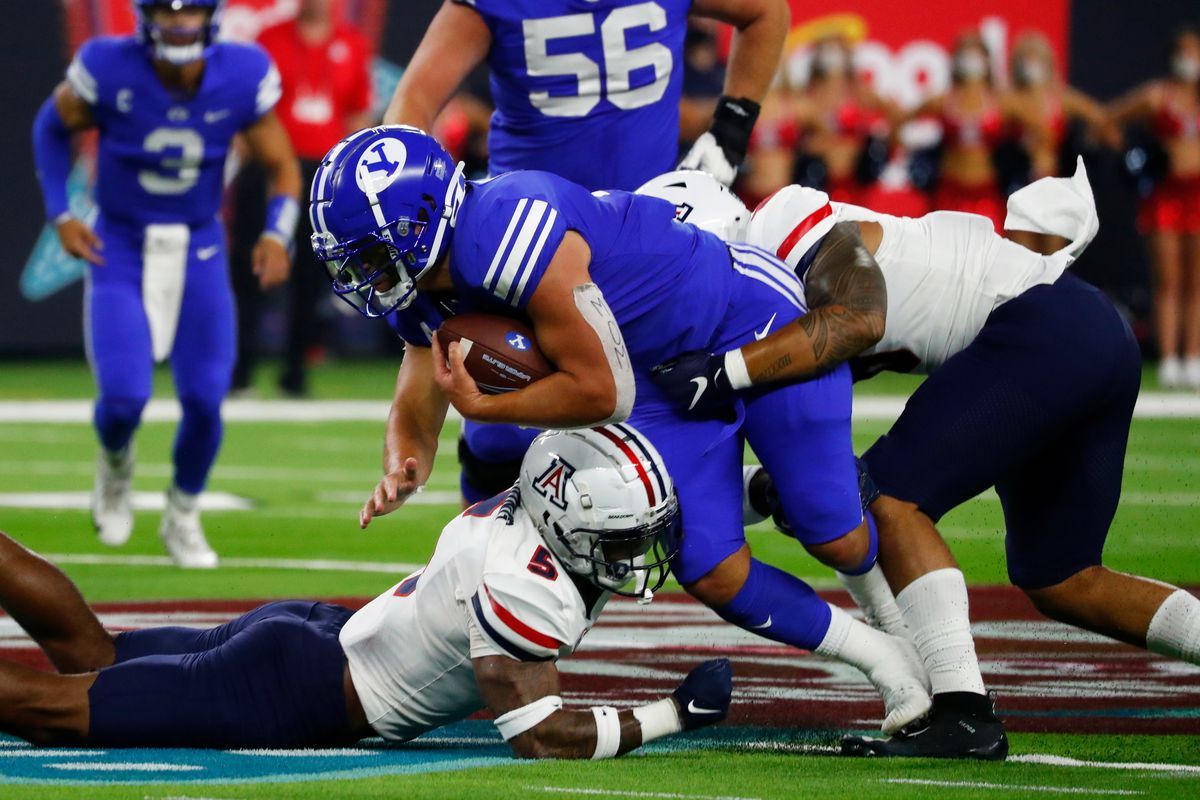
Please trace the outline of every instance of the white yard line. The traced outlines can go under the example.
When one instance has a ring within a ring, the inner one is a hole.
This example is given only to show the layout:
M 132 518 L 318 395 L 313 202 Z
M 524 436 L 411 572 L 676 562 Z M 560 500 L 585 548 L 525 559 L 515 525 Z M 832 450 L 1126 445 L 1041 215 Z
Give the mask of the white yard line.
M 878 780 L 882 783 L 959 788 L 986 789 L 1057 794 L 1136 796 L 1146 794 L 1141 791 L 1117 789 L 1095 789 L 1079 787 L 1061 787 L 1030 785 L 1012 785 L 996 783 L 965 781 L 950 781 L 923 779 L 887 778 Z
M 223 405 L 223 416 L 226 422 L 299 422 L 364 421 L 381 423 L 387 416 L 390 403 L 385 399 L 366 401 L 338 400 L 308 401 L 278 400 L 228 400 Z M 10 400 L 0 402 L 0 423 L 65 423 L 88 424 L 92 422 L 93 400 Z M 1135 416 L 1147 418 L 1200 418 L 1200 395 L 1180 393 L 1146 392 L 1138 400 Z M 885 421 L 896 419 L 908 398 L 901 396 L 863 396 L 856 399 L 854 405 L 854 419 Z M 175 399 L 154 399 L 147 404 L 143 417 L 145 422 L 174 422 L 180 418 L 180 407 Z M 458 419 L 452 409 L 448 418 Z
M 333 571 L 401 575 L 409 574 L 423 565 L 414 563 L 351 561 L 326 559 L 250 558 L 222 557 L 220 563 L 221 568 L 244 569 L 282 569 L 312 571 Z M 52 553 L 43 555 L 54 563 L 68 565 L 135 566 L 174 566 L 168 556 L 131 555 L 71 554 Z
M 1048 754 L 1025 754 L 1008 757 L 1007 761 L 1011 763 L 1024 763 L 1063 767 L 1080 767 L 1121 770 L 1162 772 L 1186 774 L 1200 774 L 1200 765 L 1193 765 L 1162 763 L 1089 761 Z
M 761 800 L 758 798 L 721 795 L 713 795 L 659 792 L 629 791 L 587 788 L 552 786 L 537 786 L 529 785 L 525 789 L 549 793 L 575 794 L 605 797 L 658 798 L 665 800 Z

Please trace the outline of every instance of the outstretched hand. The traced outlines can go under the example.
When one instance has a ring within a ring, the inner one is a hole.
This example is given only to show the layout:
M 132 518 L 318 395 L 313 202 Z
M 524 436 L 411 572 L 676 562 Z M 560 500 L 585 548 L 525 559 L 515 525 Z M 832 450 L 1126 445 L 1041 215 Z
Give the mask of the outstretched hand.
M 725 720 L 731 703 L 732 685 L 732 667 L 729 659 L 721 658 L 707 661 L 692 670 L 672 695 L 677 705 L 681 725 L 684 730 L 691 730 Z
M 411 457 L 406 459 L 400 469 L 386 474 L 379 483 L 360 511 L 359 516 L 360 528 L 365 529 L 374 517 L 388 514 L 400 507 L 408 498 L 420 488 L 417 471 L 418 465 L 417 459 Z

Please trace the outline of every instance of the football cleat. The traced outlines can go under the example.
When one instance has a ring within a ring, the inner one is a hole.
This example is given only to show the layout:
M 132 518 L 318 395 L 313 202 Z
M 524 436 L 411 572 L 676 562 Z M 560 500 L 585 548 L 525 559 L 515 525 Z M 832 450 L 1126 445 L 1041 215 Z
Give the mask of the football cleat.
M 863 671 L 884 700 L 886 716 L 882 726 L 883 733 L 893 734 L 929 713 L 931 705 L 926 672 L 919 658 L 914 660 L 906 649 L 906 645 L 915 651 L 911 644 L 903 638 L 879 631 L 877 639 L 878 656 L 872 665 Z
M 167 493 L 167 502 L 159 529 L 159 534 L 170 556 L 177 566 L 190 569 L 210 569 L 218 567 L 218 556 L 206 540 L 199 518 L 198 495 L 190 495 L 173 486 Z
M 1003 724 L 989 708 L 969 709 L 958 703 L 948 702 L 948 695 L 936 695 L 932 710 L 928 716 L 909 725 L 886 739 L 861 736 L 846 736 L 841 741 L 841 755 L 856 757 L 894 757 L 964 759 L 1002 761 L 1008 755 L 1008 742 Z M 990 706 L 990 698 L 982 698 L 982 702 Z
M 130 539 L 133 527 L 133 518 L 131 496 L 131 485 L 135 460 L 132 444 L 120 456 L 114 457 L 102 449 L 98 454 L 94 486 L 91 501 L 92 520 L 101 543 L 115 548 L 123 545 Z

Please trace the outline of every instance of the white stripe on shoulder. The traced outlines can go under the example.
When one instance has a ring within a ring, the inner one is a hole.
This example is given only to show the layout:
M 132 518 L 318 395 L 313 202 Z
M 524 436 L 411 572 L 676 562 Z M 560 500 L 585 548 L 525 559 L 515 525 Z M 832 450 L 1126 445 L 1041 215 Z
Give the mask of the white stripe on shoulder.
M 259 84 L 256 97 L 256 113 L 260 116 L 271 110 L 278 102 L 282 94 L 282 88 L 280 75 L 275 65 L 271 63 L 267 72 Z
M 541 232 L 527 263 L 530 267 L 523 271 L 513 297 L 510 302 L 514 307 L 519 305 L 529 279 L 535 270 L 543 248 L 557 218 L 557 210 L 550 207 L 550 212 L 542 228 Z
M 515 240 L 494 288 L 493 293 L 502 300 L 506 300 L 519 276 L 532 270 L 527 255 L 532 241 L 537 233 L 549 206 L 544 200 L 534 200 Z
M 505 252 L 510 239 L 513 232 L 524 213 L 528 198 L 522 198 L 518 203 L 515 211 L 512 216 L 483 281 L 484 287 L 488 289 L 492 289 L 495 274 L 502 257 Z
M 66 78 L 73 91 L 83 100 L 90 105 L 96 104 L 98 100 L 98 85 L 96 80 L 91 74 L 78 56 L 68 66 Z
M 740 274 L 750 279 L 763 283 L 782 296 L 795 307 L 802 311 L 807 311 L 805 305 L 797 298 L 793 292 L 781 286 L 775 278 L 764 273 L 760 268 L 748 263 L 735 261 L 733 265 L 735 270 Z
M 739 266 L 756 271 L 769 278 L 778 291 L 787 295 L 797 304 L 805 306 L 805 296 L 802 284 L 791 269 L 767 254 L 755 249 L 748 251 L 731 248 L 733 253 L 735 268 Z M 744 270 L 738 270 L 745 274 Z

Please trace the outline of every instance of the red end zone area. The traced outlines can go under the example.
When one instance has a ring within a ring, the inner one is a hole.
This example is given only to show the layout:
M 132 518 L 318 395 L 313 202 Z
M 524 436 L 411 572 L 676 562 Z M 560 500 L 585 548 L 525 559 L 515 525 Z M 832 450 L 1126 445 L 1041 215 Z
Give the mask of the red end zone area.
M 734 662 L 735 702 L 728 724 L 831 730 L 878 728 L 883 708 L 872 687 L 851 667 L 776 644 L 733 627 L 682 594 L 661 595 L 649 606 L 614 599 L 575 656 L 561 662 L 566 700 L 578 704 L 639 704 L 668 693 L 692 666 L 708 658 L 727 655 Z M 1011 732 L 1200 734 L 1200 667 L 1166 659 L 1040 617 L 1021 593 L 1010 587 L 990 587 L 971 590 L 974 631 L 985 679 Z M 257 605 L 255 601 L 187 601 L 166 603 L 98 604 L 95 608 L 110 630 L 127 630 L 160 625 L 213 626 Z M 48 663 L 10 618 L 0 616 L 0 656 L 48 669 Z M 822 596 L 845 607 L 850 603 L 845 593 L 827 592 Z M 356 609 L 364 599 L 334 600 Z

